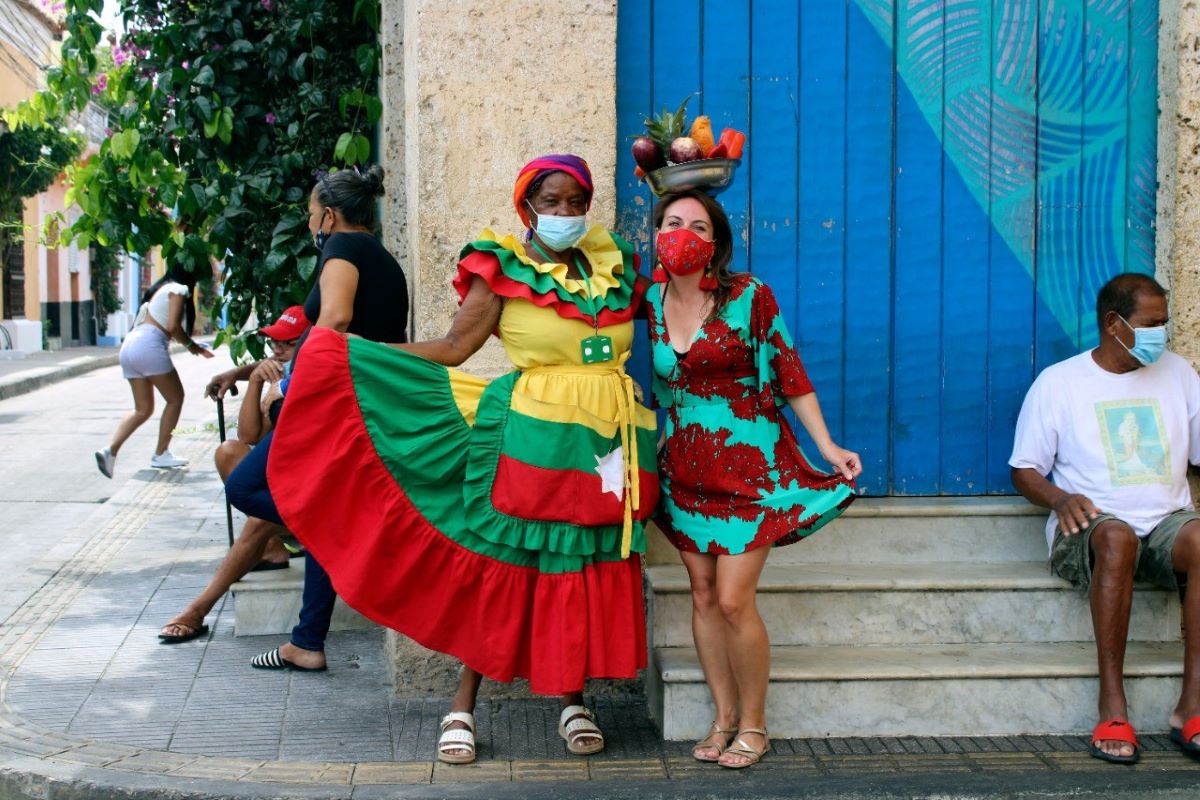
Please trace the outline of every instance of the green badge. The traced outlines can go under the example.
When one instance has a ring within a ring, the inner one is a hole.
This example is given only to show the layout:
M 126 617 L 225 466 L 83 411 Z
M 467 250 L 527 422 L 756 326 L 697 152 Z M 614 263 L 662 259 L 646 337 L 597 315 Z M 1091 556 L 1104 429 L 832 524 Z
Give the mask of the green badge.
M 603 335 L 595 335 L 581 340 L 582 364 L 590 364 L 611 361 L 614 357 L 613 347 L 611 337 Z

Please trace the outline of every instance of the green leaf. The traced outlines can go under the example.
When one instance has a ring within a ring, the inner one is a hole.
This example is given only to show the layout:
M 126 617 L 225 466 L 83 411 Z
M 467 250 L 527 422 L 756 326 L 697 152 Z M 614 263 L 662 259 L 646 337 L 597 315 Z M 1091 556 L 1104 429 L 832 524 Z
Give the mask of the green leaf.
M 128 129 L 116 134 L 112 137 L 112 152 L 119 157 L 123 159 L 127 159 L 131 158 L 140 141 L 140 135 L 138 131 L 134 129 Z
M 273 230 L 273 236 L 277 236 L 282 233 L 298 228 L 302 221 L 302 217 L 298 215 L 286 215 L 277 223 Z M 275 248 L 274 243 L 271 248 Z
M 229 45 L 229 49 L 232 53 L 241 54 L 249 54 L 254 52 L 254 45 L 245 39 L 238 38 Z
M 334 150 L 334 160 L 344 162 L 348 159 L 347 152 L 352 145 L 354 140 L 351 132 L 344 132 L 338 137 Z
M 369 125 L 375 125 L 381 118 L 383 109 L 382 102 L 378 97 L 368 95 L 365 99 L 365 105 L 367 112 L 367 121 Z
M 202 120 L 206 123 L 212 119 L 214 111 L 212 102 L 205 96 L 201 95 L 194 98 L 192 102 Z
M 210 139 L 217 135 L 220 122 L 220 115 L 214 115 L 211 119 L 203 123 L 203 131 L 206 138 Z
M 202 87 L 210 87 L 214 85 L 215 79 L 215 74 L 213 68 L 208 65 L 204 65 L 196 74 L 192 81 L 194 85 Z
M 311 254 L 300 257 L 296 259 L 298 273 L 302 279 L 307 280 L 311 277 L 315 269 L 317 262 L 317 255 Z
M 191 193 L 193 201 L 195 204 L 195 209 L 198 215 L 203 215 L 207 213 L 208 204 L 208 197 L 204 187 L 199 183 L 193 183 L 191 186 Z
M 364 164 L 368 162 L 371 150 L 370 140 L 365 136 L 360 134 L 355 137 L 355 142 L 357 153 L 356 159 L 357 163 Z
M 373 75 L 376 68 L 378 57 L 378 51 L 376 47 L 370 44 L 363 44 L 358 47 L 355 52 L 355 61 L 361 73 L 365 76 Z
M 233 125 L 233 109 L 227 106 L 221 110 L 218 129 L 218 136 L 224 144 L 229 145 L 232 139 Z
M 273 271 L 283 267 L 291 257 L 287 252 L 273 249 L 268 255 L 264 264 L 267 269 Z
M 292 79 L 298 82 L 303 81 L 306 76 L 305 65 L 309 57 L 309 53 L 301 53 L 292 63 L 289 68 L 289 74 Z

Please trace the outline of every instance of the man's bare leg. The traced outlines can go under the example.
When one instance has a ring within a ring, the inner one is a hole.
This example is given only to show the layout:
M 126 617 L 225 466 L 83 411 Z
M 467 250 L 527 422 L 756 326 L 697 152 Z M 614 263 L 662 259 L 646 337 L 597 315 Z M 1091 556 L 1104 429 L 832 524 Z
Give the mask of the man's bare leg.
M 1174 571 L 1187 576 L 1187 587 L 1183 602 L 1183 615 L 1185 648 L 1183 684 L 1179 702 L 1171 714 L 1169 723 L 1171 728 L 1180 728 L 1190 719 L 1200 714 L 1200 521 L 1191 521 L 1182 527 L 1176 540 L 1172 555 Z M 1192 739 L 1193 743 L 1200 745 L 1200 735 Z
M 1099 672 L 1099 716 L 1101 721 L 1116 720 L 1127 721 L 1127 703 L 1123 685 L 1123 670 L 1129 624 L 1138 541 L 1132 529 L 1124 523 L 1109 519 L 1099 524 L 1092 533 L 1090 542 L 1094 563 L 1089 597 L 1096 641 Z M 1131 744 L 1115 740 L 1100 740 L 1098 746 L 1101 751 L 1113 756 L 1132 756 L 1135 750 Z
M 248 518 L 239 536 L 219 566 L 206 588 L 179 614 L 161 630 L 162 634 L 170 636 L 186 635 L 187 631 L 179 630 L 183 626 L 194 629 L 203 624 L 204 618 L 233 584 L 240 580 L 262 559 L 265 548 L 272 539 L 278 540 L 278 535 L 283 529 L 279 526 L 258 518 Z

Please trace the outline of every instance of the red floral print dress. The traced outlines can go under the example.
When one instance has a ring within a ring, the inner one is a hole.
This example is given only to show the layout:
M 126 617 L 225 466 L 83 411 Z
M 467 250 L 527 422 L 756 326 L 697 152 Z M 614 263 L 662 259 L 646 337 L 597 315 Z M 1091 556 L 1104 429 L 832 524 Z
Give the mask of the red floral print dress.
M 662 312 L 662 285 L 647 292 L 655 401 L 667 410 L 664 446 L 658 458 L 662 500 L 655 519 L 678 550 L 715 554 L 737 554 L 768 545 L 781 546 L 797 542 L 839 515 L 854 499 L 852 484 L 839 475 L 824 474 L 813 467 L 804 456 L 782 411 L 787 397 L 805 395 L 813 390 L 769 287 L 748 273 L 737 274 L 731 296 L 719 315 L 704 324 L 691 345 L 670 342 Z

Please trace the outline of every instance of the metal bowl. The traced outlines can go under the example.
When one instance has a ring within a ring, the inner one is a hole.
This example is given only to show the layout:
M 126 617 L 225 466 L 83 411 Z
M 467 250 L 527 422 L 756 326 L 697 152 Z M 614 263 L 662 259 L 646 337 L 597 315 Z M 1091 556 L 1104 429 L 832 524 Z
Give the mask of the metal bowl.
M 667 194 L 695 189 L 714 195 L 722 191 L 731 184 L 736 167 L 740 164 L 740 159 L 712 158 L 670 165 L 647 173 L 646 180 L 652 192 L 659 197 Z

